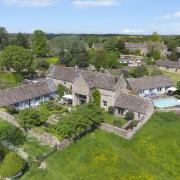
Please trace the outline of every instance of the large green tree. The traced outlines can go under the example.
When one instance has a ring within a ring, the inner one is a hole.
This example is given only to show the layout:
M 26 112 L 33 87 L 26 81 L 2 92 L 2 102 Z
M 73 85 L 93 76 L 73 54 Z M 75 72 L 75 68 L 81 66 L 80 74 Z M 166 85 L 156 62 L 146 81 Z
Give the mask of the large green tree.
M 8 33 L 6 29 L 7 28 L 1 27 L 0 28 L 0 50 L 4 49 L 8 44 Z
M 33 57 L 31 51 L 28 50 L 20 46 L 13 45 L 9 45 L 11 46 L 6 47 L 3 51 L 1 55 L 0 62 L 0 63 L 2 67 L 7 69 L 11 69 L 11 68 L 17 72 L 21 73 L 21 72 L 25 71 L 29 72 L 29 70 L 31 70 L 32 65 L 33 61 Z
M 89 60 L 88 56 L 86 43 L 85 43 L 81 40 L 74 40 L 70 42 L 69 41 L 69 45 L 64 53 L 61 53 L 60 59 L 61 63 L 66 65 L 69 66 L 73 66 L 78 65 L 80 67 L 87 67 L 89 64 Z M 63 58 L 62 56 L 63 54 Z
M 47 55 L 48 55 L 49 51 L 48 45 L 47 42 L 47 38 L 44 32 L 40 30 L 36 30 L 33 32 L 32 39 L 32 48 L 33 52 L 36 56 L 43 57 Z
M 28 48 L 29 46 L 29 40 L 27 35 L 20 33 L 18 33 L 16 37 L 16 44 L 25 48 Z

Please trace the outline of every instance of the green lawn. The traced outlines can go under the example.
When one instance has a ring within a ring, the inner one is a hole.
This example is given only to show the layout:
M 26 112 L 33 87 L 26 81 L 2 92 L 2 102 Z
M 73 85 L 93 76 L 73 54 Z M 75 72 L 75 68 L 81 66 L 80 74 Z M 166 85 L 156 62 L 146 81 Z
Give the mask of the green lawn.
M 10 86 L 15 86 L 21 83 L 24 79 L 25 78 L 21 75 L 16 73 L 0 73 L 0 80 L 1 80 L 6 83 L 9 88 L 9 86 L 12 87 Z
M 171 72 L 167 71 L 162 71 L 164 75 L 166 75 L 170 77 L 173 81 L 175 85 L 176 85 L 179 80 L 180 82 L 180 73 Z
M 151 119 L 136 135 L 132 140 L 125 140 L 117 136 L 99 130 L 87 135 L 83 138 L 62 151 L 54 154 L 46 159 L 47 165 L 47 171 L 41 171 L 34 166 L 21 178 L 25 180 L 37 180 L 41 179 L 46 180 L 52 179 L 53 180 L 77 180 L 81 179 L 92 180 L 96 179 L 99 180 L 120 179 L 127 180 L 125 179 L 149 180 L 154 179 L 161 180 L 171 180 L 180 179 L 180 116 L 173 113 L 156 113 Z

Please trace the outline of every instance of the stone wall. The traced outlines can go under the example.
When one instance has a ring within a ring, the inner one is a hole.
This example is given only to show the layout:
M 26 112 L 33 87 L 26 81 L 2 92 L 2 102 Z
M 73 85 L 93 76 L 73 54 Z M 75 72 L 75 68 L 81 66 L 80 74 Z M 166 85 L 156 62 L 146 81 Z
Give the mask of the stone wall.
M 139 129 L 143 127 L 150 118 L 154 111 L 153 112 L 153 108 L 152 110 L 147 113 L 149 114 L 147 114 L 140 120 L 139 121 L 139 122 L 136 127 L 135 127 L 132 129 L 126 130 L 122 128 L 117 128 L 119 127 L 112 126 L 108 124 L 103 123 L 102 125 L 101 123 L 100 129 L 101 129 L 107 132 L 116 134 L 117 135 L 126 139 L 131 139 L 136 133 Z
M 173 108 L 171 109 L 155 109 L 155 112 L 174 112 L 179 114 L 180 112 L 180 108 Z
M 16 122 L 15 117 L 11 115 L 6 112 L 0 111 L 0 118 L 4 120 L 17 127 L 20 128 L 20 125 Z
M 104 123 L 102 124 L 101 124 L 99 128 L 102 130 L 103 130 L 107 132 L 115 134 L 126 139 L 128 139 L 128 131 L 121 128 L 120 128 L 113 126 L 112 126 L 108 124 Z

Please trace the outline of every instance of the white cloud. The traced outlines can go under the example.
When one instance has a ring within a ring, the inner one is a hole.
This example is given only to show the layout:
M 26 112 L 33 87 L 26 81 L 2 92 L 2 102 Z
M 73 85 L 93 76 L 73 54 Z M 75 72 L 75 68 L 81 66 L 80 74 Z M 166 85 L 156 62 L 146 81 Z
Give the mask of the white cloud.
M 93 7 L 104 6 L 111 6 L 116 5 L 120 3 L 120 0 L 74 0 L 73 3 L 75 6 L 83 8 Z
M 139 29 L 136 29 L 126 28 L 121 31 L 121 32 L 125 34 L 139 34 L 143 33 L 143 30 Z
M 171 14 L 167 14 L 159 17 L 155 17 L 155 19 L 166 19 L 170 20 L 168 19 L 180 18 L 180 11 L 178 12 L 176 12 Z
M 57 3 L 57 0 L 3 0 L 5 4 L 9 5 L 22 6 L 22 7 L 27 6 L 39 7 L 42 6 L 47 6 Z

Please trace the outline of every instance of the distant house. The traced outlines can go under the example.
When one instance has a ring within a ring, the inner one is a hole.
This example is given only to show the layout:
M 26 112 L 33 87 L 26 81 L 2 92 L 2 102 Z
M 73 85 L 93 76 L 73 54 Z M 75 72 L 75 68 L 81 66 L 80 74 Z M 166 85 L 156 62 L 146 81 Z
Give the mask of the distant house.
M 55 96 L 56 94 L 57 89 L 55 85 L 52 80 L 45 80 L 47 81 L 35 82 L 25 84 L 12 88 L 5 89 L 0 91 L 0 107 L 14 106 L 15 108 L 19 109 L 23 109 L 39 105 L 41 102 L 46 101 Z
M 93 43 L 92 48 L 92 49 L 97 50 L 103 50 L 104 49 L 104 45 L 101 43 Z
M 145 97 L 152 97 L 165 94 L 167 89 L 171 87 L 173 87 L 173 83 L 171 79 L 167 76 L 149 76 L 147 77 L 133 78 L 129 78 L 127 79 L 128 87 L 130 90 L 134 92 L 140 96 Z
M 143 57 L 139 56 L 129 55 L 121 55 L 120 58 L 120 60 L 119 60 L 121 64 L 126 64 L 131 67 L 138 66 L 142 65 L 142 61 Z
M 156 66 L 161 70 L 167 70 L 173 72 L 179 72 L 180 74 L 180 60 L 178 61 L 163 60 L 159 60 L 157 61 L 156 62 Z
M 95 71 L 91 71 L 73 68 L 58 66 L 57 65 L 51 67 L 47 75 L 47 79 L 49 79 L 53 80 L 56 85 L 61 84 L 65 85 L 67 87 L 71 88 L 73 100 L 73 106 L 74 106 L 90 102 L 92 95 L 92 93 L 94 89 L 98 89 L 101 95 L 101 107 L 102 107 L 107 110 L 111 105 L 117 109 L 122 109 L 123 107 L 124 112 L 131 111 L 135 113 L 137 119 L 139 119 L 146 114 L 146 110 L 138 109 L 144 106 L 137 106 L 136 109 L 130 104 L 133 104 L 134 98 L 135 100 L 139 100 L 140 105 L 142 102 L 140 97 L 136 96 L 127 95 L 129 91 L 127 88 L 127 83 L 124 78 L 123 76 L 114 76 L 110 74 L 106 73 L 103 73 Z M 121 103 L 125 101 L 126 100 L 124 100 L 126 96 L 128 97 L 128 102 L 127 106 L 122 106 Z M 151 99 L 147 100 L 149 103 L 149 108 L 153 110 L 153 106 L 151 102 L 150 104 Z M 118 114 L 119 110 L 114 114 L 118 115 L 122 115 L 123 114 Z M 144 108 L 148 109 L 145 105 Z M 121 100 L 122 97 L 122 102 Z
M 140 43 L 142 42 L 138 43 L 127 42 L 126 41 L 125 46 L 129 51 L 134 52 L 138 50 L 139 52 L 140 50 L 141 55 L 147 55 L 148 52 L 150 47 L 156 49 L 160 51 L 161 55 L 161 56 L 165 57 L 169 54 L 168 49 L 166 45 L 163 44 L 165 43 L 151 42 L 144 42 Z
M 180 47 L 177 47 L 176 50 L 177 53 L 180 53 Z
M 125 116 L 128 111 L 133 111 L 135 116 L 135 119 L 140 119 L 142 118 L 149 113 L 153 112 L 153 105 L 152 101 L 148 98 L 145 98 L 133 95 L 121 93 L 117 99 L 115 103 L 115 115 Z

